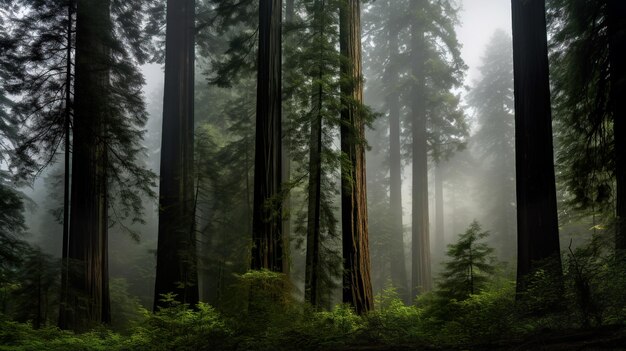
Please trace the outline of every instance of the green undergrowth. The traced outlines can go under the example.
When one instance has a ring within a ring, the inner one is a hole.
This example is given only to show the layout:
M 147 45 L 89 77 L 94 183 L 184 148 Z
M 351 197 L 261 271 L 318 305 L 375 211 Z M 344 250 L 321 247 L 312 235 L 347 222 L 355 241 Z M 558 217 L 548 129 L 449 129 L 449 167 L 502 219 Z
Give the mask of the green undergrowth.
M 294 299 L 288 281 L 281 275 L 268 272 L 252 272 L 241 276 L 236 298 L 249 302 L 230 306 L 229 310 L 219 311 L 207 304 L 199 304 L 194 310 L 175 302 L 172 295 L 163 296 L 169 306 L 154 314 L 144 309 L 137 312 L 142 318 L 132 323 L 124 334 L 112 331 L 103 327 L 84 334 L 76 334 L 48 326 L 36 330 L 26 323 L 17 323 L 0 314 L 0 350 L 314 350 L 329 350 L 368 345 L 412 345 L 426 349 L 468 347 L 472 345 L 500 345 L 552 328 L 582 327 L 582 323 L 576 320 L 576 310 L 562 309 L 544 313 L 541 317 L 532 314 L 534 301 L 524 304 L 516 303 L 514 284 L 509 282 L 494 284 L 480 293 L 460 301 L 447 299 L 435 292 L 423 295 L 412 306 L 406 306 L 391 288 L 377 297 L 375 310 L 364 316 L 357 316 L 348 306 L 340 305 L 329 311 L 318 311 Z

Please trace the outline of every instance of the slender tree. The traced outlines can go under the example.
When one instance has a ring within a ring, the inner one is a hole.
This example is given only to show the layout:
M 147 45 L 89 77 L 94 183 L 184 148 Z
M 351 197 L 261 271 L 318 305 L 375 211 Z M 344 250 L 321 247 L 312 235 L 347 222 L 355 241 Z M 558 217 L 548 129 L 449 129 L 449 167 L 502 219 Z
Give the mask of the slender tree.
M 517 207 L 518 235 L 518 262 L 517 267 L 518 291 L 524 291 L 526 277 L 537 269 L 539 261 L 554 260 L 555 274 L 561 276 L 559 239 L 554 169 L 547 45 L 545 10 L 545 1 L 512 0 L 515 114 Z
M 68 18 L 66 31 L 66 54 L 67 56 L 65 64 L 65 99 L 63 128 L 64 130 L 64 184 L 63 213 L 62 253 L 61 286 L 59 319 L 58 323 L 60 328 L 66 329 L 65 310 L 67 305 L 68 283 L 68 274 L 69 264 L 68 260 L 69 230 L 70 186 L 71 175 L 70 172 L 70 147 L 71 143 L 70 134 L 70 128 L 72 116 L 72 100 L 71 96 L 72 80 L 72 71 L 73 27 L 73 22 L 74 2 L 70 0 L 67 7 L 67 16 Z
M 413 159 L 412 166 L 412 278 L 412 296 L 416 296 L 421 292 L 430 290 L 432 286 L 430 260 L 429 221 L 428 198 L 428 164 L 426 106 L 425 62 L 426 58 L 425 21 L 418 17 L 411 26 L 411 36 L 412 74 L 415 81 L 412 87 L 411 120 L 412 150 Z M 423 0 L 411 0 L 411 13 L 422 14 L 426 11 L 427 2 Z
M 257 99 L 254 189 L 254 202 L 252 235 L 253 243 L 251 259 L 251 269 L 267 269 L 283 273 L 284 267 L 282 225 L 282 208 L 281 179 L 282 173 L 281 136 L 281 40 L 282 0 L 261 0 L 259 4 L 259 31 Z
M 324 60 L 319 60 L 315 79 L 317 83 L 313 85 L 312 100 L 312 107 L 309 150 L 309 175 L 308 198 L 307 227 L 307 239 L 305 277 L 305 301 L 309 302 L 314 306 L 318 306 L 320 293 L 319 288 L 321 231 L 320 227 L 321 214 L 322 156 L 322 127 L 324 92 L 323 88 Z M 316 1 L 314 26 L 316 25 L 319 38 L 318 45 L 322 58 L 325 49 L 322 43 L 325 41 L 325 16 L 326 0 Z
M 400 93 L 396 86 L 399 76 L 397 67 L 399 59 L 399 38 L 400 27 L 397 21 L 397 14 L 391 11 L 396 5 L 390 0 L 388 4 L 390 14 L 387 25 L 387 36 L 389 56 L 389 62 L 386 68 L 384 78 L 389 91 L 386 97 L 386 103 L 389 115 L 389 191 L 390 211 L 392 218 L 392 240 L 389 241 L 391 258 L 390 266 L 392 283 L 397 288 L 400 295 L 408 302 L 409 292 L 407 282 L 407 275 L 404 250 L 404 237 L 402 197 L 402 163 L 401 152 Z
M 352 305 L 359 314 L 369 311 L 373 306 L 373 298 L 371 285 L 367 217 L 364 138 L 365 122 L 365 112 L 362 105 L 363 98 L 361 46 L 360 1 L 356 0 L 346 0 L 341 3 L 340 12 L 340 51 L 342 56 L 341 73 L 343 82 L 341 88 L 342 101 L 341 122 L 341 145 L 342 155 L 341 186 L 342 190 L 341 199 L 344 272 L 343 281 L 343 301 Z
M 609 57 L 610 66 L 611 100 L 610 104 L 613 114 L 614 143 L 616 191 L 616 209 L 617 227 L 616 250 L 626 250 L 626 125 L 626 106 L 624 106 L 624 98 L 626 98 L 626 15 L 626 3 L 622 1 L 608 0 Z
M 161 305 L 161 294 L 175 293 L 178 301 L 193 305 L 198 302 L 195 226 L 194 149 L 194 82 L 195 46 L 194 36 L 195 28 L 195 0 L 178 1 L 170 0 L 167 2 L 166 29 L 165 78 L 163 108 L 163 128 L 161 152 L 159 231 L 157 254 L 157 265 L 154 306 L 155 310 Z

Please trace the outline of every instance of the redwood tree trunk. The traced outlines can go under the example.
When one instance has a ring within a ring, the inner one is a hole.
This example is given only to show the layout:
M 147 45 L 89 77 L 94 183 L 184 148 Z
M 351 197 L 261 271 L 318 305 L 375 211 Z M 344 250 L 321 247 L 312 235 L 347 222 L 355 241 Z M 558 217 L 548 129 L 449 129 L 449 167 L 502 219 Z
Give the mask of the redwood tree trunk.
M 389 22 L 388 35 L 389 63 L 386 68 L 385 79 L 386 86 L 390 91 L 386 99 L 387 106 L 389 110 L 390 176 L 389 190 L 392 227 L 392 239 L 389 244 L 390 248 L 390 256 L 391 279 L 401 298 L 406 302 L 410 302 L 407 281 L 407 274 L 404 250 L 404 236 L 402 198 L 402 179 L 401 146 L 400 137 L 401 133 L 400 118 L 400 101 L 399 93 L 395 87 L 399 77 L 396 69 L 398 54 L 398 40 L 399 28 Z M 390 1 L 389 6 L 396 6 Z
M 68 305 L 64 312 L 67 328 L 82 331 L 101 323 L 109 323 L 111 318 L 108 285 L 107 185 L 106 117 L 109 79 L 107 58 L 109 50 L 104 39 L 111 30 L 109 1 L 79 0 L 77 4 L 74 120 L 73 127 L 74 133 L 73 142 L 70 223 L 70 231 L 67 254 L 70 268 L 68 274 Z
M 414 21 L 411 30 L 412 72 L 415 80 L 412 93 L 411 105 L 412 115 L 412 155 L 413 159 L 412 168 L 412 265 L 412 298 L 420 293 L 431 290 L 431 276 L 429 230 L 428 184 L 427 145 L 425 102 L 425 76 L 424 69 L 426 44 L 424 34 L 424 24 L 418 21 Z M 426 5 L 425 0 L 412 0 L 413 14 L 423 13 Z
M 554 168 L 547 46 L 545 11 L 544 0 L 512 0 L 515 113 L 516 143 L 516 165 L 518 240 L 517 290 L 522 292 L 525 287 L 524 278 L 537 268 L 537 263 L 550 259 L 554 260 L 555 274 L 561 275 L 559 240 Z
M 284 257 L 289 257 L 290 252 L 291 224 L 290 214 L 291 210 L 290 194 L 288 190 L 285 194 L 282 205 L 283 210 L 282 227 Z M 282 124 L 282 180 L 283 184 L 290 184 L 291 166 L 291 160 L 289 139 L 286 134 L 285 121 L 283 119 Z M 285 21 L 288 24 L 294 24 L 295 14 L 294 0 L 286 0 Z M 289 260 L 283 260 L 283 271 L 288 277 L 290 274 L 290 265 Z M 294 39 L 294 32 L 289 36 L 292 42 Z
M 155 311 L 161 304 L 162 294 L 174 293 L 176 301 L 193 305 L 198 302 L 197 266 L 196 257 L 194 181 L 194 73 L 195 51 L 194 33 L 195 0 L 167 0 L 165 72 L 159 199 L 159 226 L 154 305 Z
M 618 222 L 616 240 L 616 250 L 626 250 L 626 106 L 624 102 L 626 98 L 626 2 L 618 0 L 609 0 L 608 16 L 609 24 L 609 34 L 611 81 L 611 106 L 613 110 L 616 166 L 615 170 L 617 191 L 616 196 L 616 215 Z
M 64 189 L 63 212 L 62 255 L 61 286 L 60 293 L 60 303 L 58 321 L 59 328 L 64 329 L 68 327 L 66 318 L 67 314 L 66 310 L 68 301 L 68 265 L 69 235 L 70 187 L 70 150 L 71 146 L 70 133 L 71 118 L 72 114 L 71 97 L 72 92 L 71 88 L 72 84 L 72 56 L 73 40 L 72 36 L 73 26 L 74 1 L 70 0 L 68 3 L 68 17 L 66 38 L 66 68 L 65 89 L 64 138 L 65 142 L 64 159 Z
M 365 158 L 363 141 L 365 137 L 362 107 L 363 97 L 361 50 L 360 0 L 346 0 L 341 3 L 340 12 L 340 50 L 343 57 L 341 68 L 342 79 L 341 90 L 342 107 L 341 114 L 341 147 L 343 159 L 341 170 L 341 187 L 343 259 L 344 263 L 343 284 L 343 302 L 348 303 L 354 307 L 357 313 L 362 314 L 373 308 L 373 297 L 370 276 L 370 264 L 368 239 Z
M 251 269 L 267 269 L 279 272 L 284 272 L 282 224 L 282 204 L 281 183 L 282 179 L 281 102 L 281 40 L 282 0 L 260 0 L 257 98 L 254 191 L 253 218 L 253 226 L 252 230 L 253 242 L 251 264 Z
M 323 90 L 322 81 L 324 70 L 323 62 L 320 61 L 318 66 L 316 79 L 320 82 L 314 86 L 312 97 L 312 104 L 315 112 L 311 121 L 310 140 L 309 175 L 307 231 L 307 242 L 305 276 L 305 301 L 309 302 L 312 306 L 318 306 L 319 302 L 320 246 L 321 241 L 320 224 L 321 192 L 322 168 L 322 118 Z M 325 8 L 325 0 L 321 0 L 316 3 L 316 16 L 315 23 L 319 23 L 318 34 L 322 40 L 325 32 L 325 25 L 323 20 Z M 319 54 L 321 59 L 322 53 Z

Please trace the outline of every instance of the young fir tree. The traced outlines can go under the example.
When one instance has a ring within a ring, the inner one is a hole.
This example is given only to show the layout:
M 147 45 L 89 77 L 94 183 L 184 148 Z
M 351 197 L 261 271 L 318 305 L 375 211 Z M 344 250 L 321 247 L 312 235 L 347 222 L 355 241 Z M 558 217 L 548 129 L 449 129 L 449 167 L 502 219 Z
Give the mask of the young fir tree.
M 460 234 L 456 243 L 448 245 L 447 255 L 450 259 L 444 263 L 444 270 L 441 275 L 441 279 L 438 285 L 438 293 L 448 299 L 465 300 L 471 295 L 480 293 L 488 282 L 490 277 L 494 272 L 493 259 L 492 255 L 493 251 L 484 241 L 489 235 L 489 231 L 483 231 L 479 223 L 474 220 L 464 234 Z
M 514 141 L 513 70 L 511 38 L 503 31 L 497 30 L 493 35 L 491 40 L 486 49 L 480 71 L 482 75 L 480 80 L 475 83 L 468 99 L 471 105 L 475 108 L 478 122 L 478 129 L 472 139 L 473 143 L 481 157 L 489 161 L 482 188 L 485 189 L 482 197 L 489 215 L 494 220 L 489 222 L 500 258 L 505 259 L 510 259 L 515 256 L 515 189 L 514 158 L 515 154 Z
M 545 2 L 514 0 L 512 4 L 515 114 L 516 146 L 516 166 L 518 245 L 517 273 L 518 291 L 523 291 L 526 286 L 525 280 L 541 265 L 549 264 L 546 260 L 550 261 L 551 272 L 558 280 L 563 275 L 560 260 L 559 237 L 553 155 L 552 128 L 545 9 Z

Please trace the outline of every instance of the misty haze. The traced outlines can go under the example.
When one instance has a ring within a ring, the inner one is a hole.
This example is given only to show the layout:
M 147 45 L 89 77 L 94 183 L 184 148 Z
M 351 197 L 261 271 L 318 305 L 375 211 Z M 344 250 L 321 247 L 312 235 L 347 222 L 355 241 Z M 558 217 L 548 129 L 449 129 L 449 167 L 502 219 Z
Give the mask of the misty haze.
M 0 350 L 508 350 L 626 350 L 626 0 L 0 0 Z

